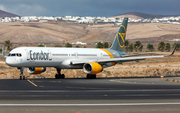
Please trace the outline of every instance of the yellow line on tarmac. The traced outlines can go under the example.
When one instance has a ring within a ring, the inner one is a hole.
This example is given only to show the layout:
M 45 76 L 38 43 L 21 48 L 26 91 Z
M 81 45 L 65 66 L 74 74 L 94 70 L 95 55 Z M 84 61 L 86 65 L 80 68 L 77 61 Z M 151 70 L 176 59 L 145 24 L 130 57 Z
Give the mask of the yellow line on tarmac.
M 26 80 L 36 87 L 38 87 L 36 84 L 29 80 Z
M 49 81 L 52 82 L 56 83 L 59 82 L 60 83 L 62 81 Z

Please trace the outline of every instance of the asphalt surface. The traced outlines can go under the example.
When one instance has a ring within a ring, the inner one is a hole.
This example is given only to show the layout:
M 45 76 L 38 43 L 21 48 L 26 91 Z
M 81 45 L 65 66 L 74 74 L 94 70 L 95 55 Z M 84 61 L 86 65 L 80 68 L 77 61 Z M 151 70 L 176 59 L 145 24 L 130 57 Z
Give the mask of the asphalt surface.
M 38 79 L 20 80 L 16 79 L 8 80 L 0 80 L 0 113 L 14 113 L 35 112 L 39 113 L 43 112 L 48 113 L 52 112 L 54 113 L 58 112 L 65 113 L 101 113 L 99 112 L 108 113 L 120 113 L 118 112 L 127 113 L 137 112 L 140 113 L 150 113 L 154 112 L 165 113 L 180 113 L 180 82 L 170 82 L 165 79 L 180 79 L 179 77 L 175 77 L 160 79 L 162 78 L 132 78 L 122 79 L 118 78 L 108 79 L 104 79 L 100 78 L 96 79 L 86 79 L 82 78 L 72 79 Z

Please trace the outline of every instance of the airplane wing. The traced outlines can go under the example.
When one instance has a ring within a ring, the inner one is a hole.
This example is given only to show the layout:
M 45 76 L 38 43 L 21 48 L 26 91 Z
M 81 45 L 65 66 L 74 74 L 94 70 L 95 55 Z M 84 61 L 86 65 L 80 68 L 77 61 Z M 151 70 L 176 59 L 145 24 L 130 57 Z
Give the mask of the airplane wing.
M 71 64 L 75 65 L 80 64 L 82 64 L 90 62 L 104 63 L 113 62 L 120 62 L 135 61 L 144 60 L 148 58 L 160 58 L 166 56 L 164 55 L 161 55 L 157 56 L 148 56 L 134 57 L 123 58 L 119 58 L 105 59 L 93 59 L 95 60 L 89 59 L 83 59 L 80 61 L 81 60 L 77 61 L 71 61 Z
M 133 61 L 144 60 L 148 58 L 159 58 L 164 57 L 164 55 L 161 55 L 157 56 L 147 56 L 135 57 L 121 58 L 105 59 L 101 59 L 97 61 L 98 63 L 109 62 L 122 62 Z
M 177 43 L 171 54 L 167 55 L 163 55 L 151 56 L 147 56 L 133 57 L 126 57 L 128 58 L 124 57 L 119 58 L 105 59 L 84 59 L 76 61 L 71 61 L 71 64 L 77 65 L 75 64 L 82 64 L 90 62 L 104 63 L 113 62 L 120 62 L 135 61 L 144 60 L 148 58 L 159 58 L 173 55 L 177 46 Z
M 150 54 L 158 54 L 155 52 L 153 53 L 146 53 L 138 54 L 126 55 L 122 55 L 122 57 L 126 57 L 137 56 Z

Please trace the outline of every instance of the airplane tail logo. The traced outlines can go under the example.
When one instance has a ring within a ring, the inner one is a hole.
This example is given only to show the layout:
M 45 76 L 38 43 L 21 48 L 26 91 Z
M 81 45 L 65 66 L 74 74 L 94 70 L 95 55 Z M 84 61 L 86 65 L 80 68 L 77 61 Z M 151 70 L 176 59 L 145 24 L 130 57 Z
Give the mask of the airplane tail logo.
M 118 32 L 117 37 L 118 43 L 121 48 L 125 47 L 124 46 L 125 40 L 126 30 L 124 26 L 122 25 L 121 24 L 120 31 L 123 31 L 119 33 Z
M 125 40 L 127 28 L 128 18 L 125 17 L 123 21 L 121 26 L 120 27 L 116 36 L 112 45 L 110 49 L 111 49 L 123 52 L 124 44 L 125 44 Z

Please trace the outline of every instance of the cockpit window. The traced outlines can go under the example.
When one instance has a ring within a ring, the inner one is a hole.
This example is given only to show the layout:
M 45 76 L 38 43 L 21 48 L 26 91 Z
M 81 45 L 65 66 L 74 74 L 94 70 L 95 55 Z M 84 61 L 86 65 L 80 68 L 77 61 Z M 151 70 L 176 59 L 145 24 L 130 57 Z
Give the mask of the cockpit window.
M 17 54 L 18 58 L 19 57 L 23 56 L 21 54 Z
M 23 55 L 19 53 L 9 53 L 8 56 L 11 57 L 15 56 L 20 57 Z
M 11 56 L 16 56 L 16 54 L 11 54 Z

